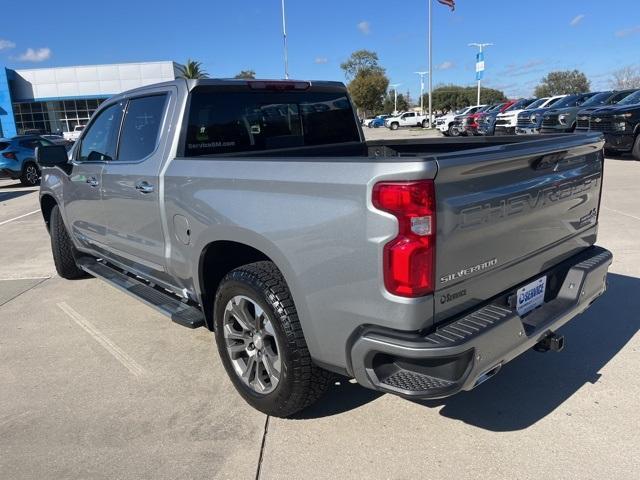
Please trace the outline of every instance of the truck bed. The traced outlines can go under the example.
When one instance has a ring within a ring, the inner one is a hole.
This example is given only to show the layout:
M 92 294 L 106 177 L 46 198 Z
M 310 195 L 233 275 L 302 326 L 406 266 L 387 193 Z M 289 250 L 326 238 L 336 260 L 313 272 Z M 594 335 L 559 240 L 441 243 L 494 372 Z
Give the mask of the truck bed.
M 521 135 L 490 137 L 465 137 L 453 138 L 447 137 L 418 139 L 380 140 L 316 146 L 274 149 L 257 152 L 252 152 L 249 157 L 246 153 L 232 153 L 201 156 L 208 158 L 240 157 L 245 159 L 256 158 L 295 158 L 298 162 L 305 158 L 316 159 L 320 157 L 329 161 L 393 161 L 393 157 L 402 157 L 402 161 L 409 161 L 412 156 L 417 161 L 421 161 L 426 157 L 435 155 L 452 154 L 465 151 L 483 149 L 501 150 L 506 146 L 514 146 L 514 152 L 520 152 L 529 147 L 546 148 L 553 146 L 564 148 L 570 148 L 591 141 L 596 141 L 602 136 L 597 133 L 585 133 L 583 134 L 564 134 L 546 135 L 542 137 L 538 135 Z

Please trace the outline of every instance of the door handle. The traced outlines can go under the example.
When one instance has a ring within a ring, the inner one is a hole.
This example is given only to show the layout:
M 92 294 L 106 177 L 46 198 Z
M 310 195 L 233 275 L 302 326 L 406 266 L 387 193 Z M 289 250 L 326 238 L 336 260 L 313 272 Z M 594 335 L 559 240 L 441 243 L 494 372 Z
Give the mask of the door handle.
M 88 177 L 86 181 L 87 184 L 92 187 L 97 187 L 99 186 L 99 182 L 96 177 Z
M 149 183 L 145 181 L 141 181 L 136 184 L 135 187 L 138 191 L 145 194 L 154 192 L 154 186 Z

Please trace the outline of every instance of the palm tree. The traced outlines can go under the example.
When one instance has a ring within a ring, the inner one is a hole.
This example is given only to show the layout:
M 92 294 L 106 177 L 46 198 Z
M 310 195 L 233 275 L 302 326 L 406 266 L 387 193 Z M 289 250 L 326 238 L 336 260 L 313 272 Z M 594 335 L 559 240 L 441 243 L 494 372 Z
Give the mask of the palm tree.
M 180 74 L 180 76 L 186 79 L 198 79 L 207 78 L 208 74 L 202 69 L 202 63 L 198 61 L 187 59 L 185 64 L 178 67 Z

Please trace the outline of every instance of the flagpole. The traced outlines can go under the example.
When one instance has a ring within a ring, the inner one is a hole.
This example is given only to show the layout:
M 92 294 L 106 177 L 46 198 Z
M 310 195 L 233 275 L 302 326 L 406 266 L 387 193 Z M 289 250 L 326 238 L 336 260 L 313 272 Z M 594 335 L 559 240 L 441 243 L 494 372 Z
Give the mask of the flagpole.
M 428 41 L 428 46 L 429 68 L 428 66 L 429 74 L 429 128 L 433 128 L 432 119 L 433 119 L 432 110 L 432 92 L 433 88 L 432 82 L 433 76 L 432 53 L 432 0 L 428 0 L 429 6 L 428 10 L 429 14 Z
M 281 0 L 282 14 L 282 28 L 283 32 L 284 54 L 284 59 L 285 79 L 289 79 L 288 64 L 288 57 L 287 38 L 286 25 L 285 4 L 285 0 Z

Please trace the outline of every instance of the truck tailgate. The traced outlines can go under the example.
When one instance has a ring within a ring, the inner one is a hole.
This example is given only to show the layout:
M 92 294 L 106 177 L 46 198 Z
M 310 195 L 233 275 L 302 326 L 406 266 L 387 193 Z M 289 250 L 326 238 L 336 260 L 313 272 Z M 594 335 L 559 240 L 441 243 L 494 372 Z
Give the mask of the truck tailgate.
M 436 276 L 435 321 L 438 322 L 477 305 L 540 274 L 550 267 L 590 246 L 595 242 L 603 171 L 602 139 L 596 135 L 567 135 L 437 157 L 438 173 L 435 181 L 437 202 Z

